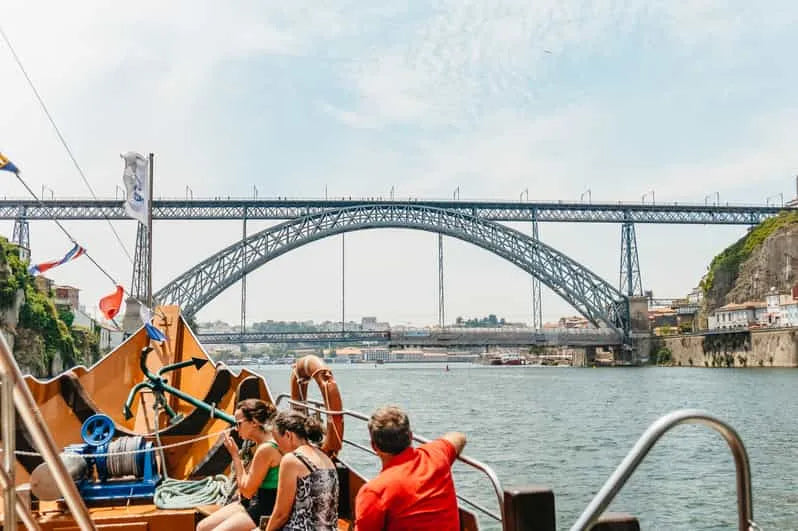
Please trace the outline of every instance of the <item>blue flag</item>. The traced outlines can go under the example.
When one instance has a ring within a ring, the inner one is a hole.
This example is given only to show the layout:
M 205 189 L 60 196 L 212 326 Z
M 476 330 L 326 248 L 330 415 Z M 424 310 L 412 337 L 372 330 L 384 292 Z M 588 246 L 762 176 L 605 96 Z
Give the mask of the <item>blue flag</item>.
M 0 152 L 0 170 L 7 171 L 14 173 L 19 173 L 19 169 L 5 156 Z
M 158 342 L 162 342 L 167 339 L 161 330 L 157 328 L 149 322 L 145 323 L 145 328 L 150 339 Z

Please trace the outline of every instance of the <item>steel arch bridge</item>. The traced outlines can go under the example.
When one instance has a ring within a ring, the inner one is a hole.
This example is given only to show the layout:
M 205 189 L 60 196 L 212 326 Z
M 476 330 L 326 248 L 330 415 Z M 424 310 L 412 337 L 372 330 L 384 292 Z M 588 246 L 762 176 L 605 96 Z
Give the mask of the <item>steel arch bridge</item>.
M 301 246 L 323 238 L 347 232 L 377 228 L 406 228 L 444 234 L 476 245 L 504 258 L 539 279 L 594 324 L 608 326 L 626 334 L 629 329 L 629 309 L 627 297 L 590 270 L 564 254 L 514 229 L 464 213 L 420 205 L 402 204 L 372 204 L 333 209 L 287 221 L 252 235 L 214 254 L 170 282 L 153 296 L 158 302 L 179 304 L 184 314 L 191 316 L 226 289 L 263 264 Z

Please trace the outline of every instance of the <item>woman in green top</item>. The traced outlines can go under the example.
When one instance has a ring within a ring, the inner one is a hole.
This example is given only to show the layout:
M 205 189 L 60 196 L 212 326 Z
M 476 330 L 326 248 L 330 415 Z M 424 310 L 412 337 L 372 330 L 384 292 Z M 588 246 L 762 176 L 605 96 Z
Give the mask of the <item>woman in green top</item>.
M 272 514 L 275 500 L 281 455 L 269 429 L 265 427 L 272 422 L 277 410 L 272 404 L 256 399 L 249 399 L 238 403 L 235 412 L 236 428 L 240 437 L 254 442 L 256 446 L 252 460 L 247 470 L 244 469 L 237 444 L 229 434 L 225 434 L 224 444 L 232 457 L 232 466 L 235 471 L 238 489 L 242 497 L 250 499 L 246 507 L 238 502 L 229 504 L 200 522 L 197 527 L 197 531 L 248 531 L 258 527 L 261 516 Z

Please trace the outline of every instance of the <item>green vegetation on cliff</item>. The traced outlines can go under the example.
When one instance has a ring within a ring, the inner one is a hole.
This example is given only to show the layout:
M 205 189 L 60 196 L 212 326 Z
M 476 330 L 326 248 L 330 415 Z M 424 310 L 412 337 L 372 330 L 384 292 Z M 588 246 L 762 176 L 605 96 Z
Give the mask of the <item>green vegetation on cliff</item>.
M 17 247 L 0 236 L 0 280 L 0 310 L 8 310 L 13 308 L 18 290 L 24 291 L 24 301 L 19 310 L 14 354 L 18 361 L 31 370 L 37 372 L 36 376 L 51 376 L 56 355 L 60 354 L 65 368 L 84 362 L 84 352 L 91 353 L 97 342 L 96 338 L 87 337 L 86 331 L 80 334 L 81 344 L 89 350 L 80 349 L 76 345 L 73 333 L 56 308 L 49 294 L 39 292 L 34 285 L 34 277 L 28 274 L 25 264 L 19 259 Z M 73 316 L 68 312 L 62 312 L 67 319 Z M 95 335 L 92 331 L 88 331 L 88 335 Z
M 776 216 L 767 219 L 752 229 L 742 238 L 727 248 L 713 259 L 710 265 L 709 270 L 700 283 L 703 292 L 706 297 L 712 289 L 714 279 L 722 274 L 733 281 L 737 278 L 741 264 L 751 256 L 771 234 L 783 227 L 798 223 L 798 211 L 784 212 Z

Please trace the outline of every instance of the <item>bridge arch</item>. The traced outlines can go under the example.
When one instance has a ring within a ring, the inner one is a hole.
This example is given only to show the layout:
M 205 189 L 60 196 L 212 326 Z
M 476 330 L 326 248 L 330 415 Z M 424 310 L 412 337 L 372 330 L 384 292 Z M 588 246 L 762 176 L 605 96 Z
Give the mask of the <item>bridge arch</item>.
M 610 284 L 582 265 L 559 251 L 514 229 L 461 212 L 419 205 L 390 203 L 351 206 L 296 218 L 261 231 L 214 254 L 171 281 L 153 296 L 158 302 L 179 304 L 184 314 L 190 316 L 247 274 L 273 259 L 301 246 L 323 238 L 347 232 L 376 228 L 406 228 L 444 234 L 476 245 L 504 258 L 537 278 L 564 299 L 593 324 L 609 326 L 622 332 L 628 330 L 629 314 L 627 298 Z

